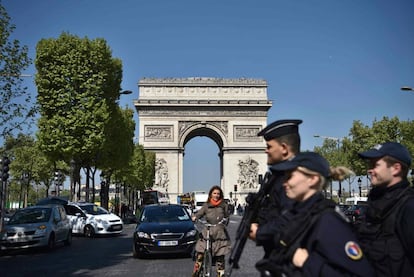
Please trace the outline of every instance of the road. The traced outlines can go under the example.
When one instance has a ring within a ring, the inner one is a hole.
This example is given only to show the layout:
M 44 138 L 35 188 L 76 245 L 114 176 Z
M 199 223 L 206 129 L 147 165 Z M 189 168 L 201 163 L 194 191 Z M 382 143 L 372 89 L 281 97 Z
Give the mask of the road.
M 135 225 L 129 224 L 124 226 L 124 231 L 120 236 L 89 239 L 82 237 L 74 237 L 71 247 L 60 245 L 51 252 L 39 250 L 13 252 L 0 256 L 0 276 L 4 277 L 43 276 L 77 276 L 81 277 L 98 276 L 121 276 L 129 277 L 144 276 L 179 277 L 191 276 L 193 265 L 192 259 L 184 256 L 160 257 L 141 259 L 133 259 L 132 254 L 132 236 Z M 255 262 L 263 255 L 263 251 L 252 242 L 248 240 L 240 262 L 241 268 L 232 272 L 232 276 L 251 277 L 260 276 L 254 266 Z M 240 220 L 240 216 L 232 216 L 228 228 L 230 235 L 234 236 L 236 230 Z

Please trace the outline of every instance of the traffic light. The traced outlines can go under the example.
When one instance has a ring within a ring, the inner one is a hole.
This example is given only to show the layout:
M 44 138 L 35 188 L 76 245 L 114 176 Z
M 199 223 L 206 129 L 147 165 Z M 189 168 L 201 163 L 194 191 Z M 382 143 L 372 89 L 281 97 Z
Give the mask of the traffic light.
M 237 184 L 235 184 L 234 187 L 234 192 L 237 192 L 238 186 L 237 188 Z
M 2 181 L 7 181 L 7 180 L 9 177 L 9 169 L 10 159 L 9 161 L 8 157 L 2 157 L 4 158 L 0 160 L 1 162 L 1 177 Z
M 60 172 L 62 171 L 55 171 L 54 176 L 55 185 L 61 186 L 62 184 L 63 186 L 63 177 L 64 177 L 62 173 Z

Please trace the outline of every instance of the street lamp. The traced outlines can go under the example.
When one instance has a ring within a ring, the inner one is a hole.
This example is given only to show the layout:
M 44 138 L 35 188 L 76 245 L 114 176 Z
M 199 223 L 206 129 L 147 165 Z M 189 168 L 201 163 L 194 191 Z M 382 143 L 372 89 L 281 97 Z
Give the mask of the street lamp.
M 359 196 L 362 197 L 362 181 L 360 177 L 359 177 L 357 181 L 359 190 Z
M 414 88 L 406 86 L 403 86 L 402 88 L 401 86 L 401 90 L 406 91 L 414 91 Z
M 71 196 L 70 194 L 72 201 L 74 198 L 74 194 L 76 190 L 75 187 L 75 175 L 74 177 L 76 163 L 74 159 L 71 159 L 70 162 L 70 190 Z
M 130 90 L 123 90 L 125 91 L 122 91 L 118 94 L 126 95 L 134 93 Z

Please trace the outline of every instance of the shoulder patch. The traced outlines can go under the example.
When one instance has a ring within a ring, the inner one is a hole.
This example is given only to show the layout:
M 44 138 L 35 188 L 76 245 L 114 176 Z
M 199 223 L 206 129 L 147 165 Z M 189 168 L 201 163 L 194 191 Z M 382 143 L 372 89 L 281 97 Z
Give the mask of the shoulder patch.
M 361 259 L 363 255 L 362 251 L 360 247 L 356 242 L 352 241 L 348 241 L 345 246 L 345 252 L 347 256 L 353 260 L 359 260 Z

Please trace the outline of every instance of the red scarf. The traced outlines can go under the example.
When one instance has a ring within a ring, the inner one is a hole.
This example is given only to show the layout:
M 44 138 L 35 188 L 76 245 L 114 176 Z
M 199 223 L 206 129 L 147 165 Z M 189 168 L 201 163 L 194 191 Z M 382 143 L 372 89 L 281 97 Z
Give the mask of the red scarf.
M 215 200 L 212 198 L 211 197 L 210 202 L 214 207 L 215 207 L 219 205 L 222 201 L 224 199 Z

